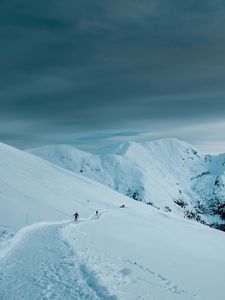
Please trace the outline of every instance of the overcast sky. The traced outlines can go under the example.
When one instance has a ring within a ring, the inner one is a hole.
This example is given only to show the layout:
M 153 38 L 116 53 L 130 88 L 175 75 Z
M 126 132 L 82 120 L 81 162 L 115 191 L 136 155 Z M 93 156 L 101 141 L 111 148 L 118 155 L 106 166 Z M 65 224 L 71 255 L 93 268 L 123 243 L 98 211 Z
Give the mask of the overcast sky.
M 87 0 L 41 0 L 37 1 L 23 0 L 2 0 L 0 6 L 0 141 L 22 148 L 33 147 L 46 144 L 69 143 L 88 149 L 122 140 L 142 140 L 169 137 L 176 137 L 187 141 L 207 152 L 225 152 L 225 4 L 224 0 Z

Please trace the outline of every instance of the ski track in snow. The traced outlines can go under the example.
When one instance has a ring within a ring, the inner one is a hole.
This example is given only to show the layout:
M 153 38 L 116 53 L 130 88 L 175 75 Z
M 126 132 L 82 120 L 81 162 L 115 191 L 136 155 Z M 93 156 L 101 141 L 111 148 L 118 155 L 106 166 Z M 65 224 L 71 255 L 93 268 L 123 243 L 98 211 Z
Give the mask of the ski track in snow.
M 68 222 L 65 224 L 52 224 L 44 226 L 42 225 L 32 228 L 22 236 L 19 241 L 0 261 L 0 300 L 26 299 L 41 300 L 54 299 L 58 300 L 62 299 L 97 300 L 117 300 L 116 296 L 110 294 L 106 287 L 101 285 L 94 271 L 88 266 L 84 264 L 82 259 L 80 259 L 78 254 L 74 251 L 67 241 L 62 238 L 60 232 L 64 226 L 72 223 Z M 123 259 L 124 264 L 132 265 L 136 267 L 140 270 L 148 273 L 152 277 L 158 281 L 157 285 L 162 289 L 166 289 L 175 294 L 183 295 L 184 297 L 189 296 L 196 298 L 196 295 L 191 295 L 179 287 L 174 283 L 160 274 L 142 265 L 128 259 Z M 98 216 L 92 215 L 87 219 L 80 219 L 77 224 L 85 222 L 96 221 L 104 214 L 112 212 L 112 209 L 99 212 Z
M 76 299 L 93 300 L 97 299 L 116 300 L 117 298 L 109 293 L 106 288 L 99 283 L 97 278 L 93 272 L 89 268 L 79 261 L 79 259 L 68 243 L 61 238 L 60 231 L 64 225 L 52 225 L 39 228 L 35 230 L 29 230 L 19 242 L 0 262 L 0 299 L 5 300 L 24 299 L 28 300 L 53 299 Z

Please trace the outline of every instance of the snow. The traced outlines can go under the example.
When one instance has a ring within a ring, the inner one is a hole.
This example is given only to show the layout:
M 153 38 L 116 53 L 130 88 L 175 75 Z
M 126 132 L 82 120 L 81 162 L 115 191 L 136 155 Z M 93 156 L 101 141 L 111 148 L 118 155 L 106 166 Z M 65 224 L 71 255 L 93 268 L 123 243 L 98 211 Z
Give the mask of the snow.
M 141 202 L 135 201 L 103 185 L 85 177 L 56 166 L 49 162 L 30 154 L 0 143 L 0 227 L 17 232 L 13 237 L 0 243 L 0 300 L 23 299 L 66 299 L 137 300 L 202 300 L 223 299 L 223 283 L 225 275 L 225 242 L 224 233 L 193 221 L 188 220 L 172 212 L 167 213 Z M 80 217 L 76 223 L 72 221 L 73 212 L 78 210 Z M 169 153 L 174 153 L 172 144 Z M 99 214 L 95 216 L 95 210 L 99 210 Z M 126 154 L 131 159 L 131 152 Z M 125 208 L 119 208 L 122 203 Z
M 154 206 L 164 210 L 167 206 L 174 212 L 184 215 L 184 211 L 191 211 L 204 214 L 204 218 L 210 222 L 218 206 L 224 203 L 225 183 L 225 153 L 217 156 L 203 155 L 186 142 L 171 138 L 146 142 L 127 142 L 114 145 L 101 149 L 98 149 L 95 154 L 85 152 L 68 145 L 54 145 L 28 150 L 28 151 L 49 161 L 59 166 L 80 174 L 104 184 L 130 197 L 140 201 L 151 202 Z M 176 200 L 181 200 L 187 205 L 183 208 L 176 204 Z M 218 178 L 218 186 L 214 185 Z
M 100 207 L 107 209 L 118 207 L 122 202 L 129 203 L 129 198 L 123 196 L 107 187 L 82 176 L 69 172 L 54 165 L 46 161 L 24 152 L 0 143 L 0 201 L 1 205 L 0 216 L 0 224 L 17 229 L 28 224 L 41 221 L 50 221 L 72 218 L 74 211 L 82 211 L 83 216 L 87 217 Z
M 124 300 L 145 299 L 169 300 L 198 299 L 206 300 L 217 299 L 223 299 L 223 281 L 225 273 L 225 260 L 224 255 L 225 247 L 224 234 L 197 223 L 164 213 L 159 213 L 150 207 L 147 211 L 141 204 L 136 207 L 119 208 L 101 211 L 98 216 L 92 215 L 86 219 L 81 219 L 75 223 L 70 221 L 58 222 L 44 222 L 24 227 L 13 239 L 11 244 L 0 258 L 0 299 L 7 299 L 97 299 L 120 299 Z
M 4 259 L 0 261 L 0 295 L 1 299 L 92 299 L 116 299 L 110 295 L 106 288 L 102 287 L 91 273 L 92 279 L 92 284 L 89 283 L 88 278 L 89 272 L 88 268 L 84 268 L 80 262 L 75 259 L 75 253 L 69 245 L 64 240 L 60 238 L 59 230 L 62 225 L 58 224 L 54 225 L 45 224 L 40 224 L 28 229 L 17 244 Z M 23 270 L 23 274 L 21 276 L 21 270 Z
M 151 209 L 145 210 L 141 207 L 137 209 L 129 208 L 122 210 L 113 211 L 109 214 L 104 214 L 95 222 L 85 222 L 77 226 L 72 224 L 63 229 L 63 234 L 76 250 L 79 256 L 92 270 L 98 274 L 99 278 L 104 285 L 109 287 L 109 291 L 120 299 L 169 299 L 173 300 L 180 299 L 223 299 L 223 287 L 225 261 L 224 254 L 225 246 L 224 233 L 216 231 L 199 224 L 181 219 L 171 217 L 165 213 L 159 214 Z

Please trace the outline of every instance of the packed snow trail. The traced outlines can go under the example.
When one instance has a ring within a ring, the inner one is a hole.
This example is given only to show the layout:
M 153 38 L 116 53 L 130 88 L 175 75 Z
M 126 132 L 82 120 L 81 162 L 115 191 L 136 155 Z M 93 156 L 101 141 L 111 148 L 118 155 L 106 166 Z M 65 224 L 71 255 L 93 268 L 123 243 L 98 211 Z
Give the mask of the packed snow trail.
M 58 299 L 78 299 L 93 300 L 98 299 L 113 300 L 118 299 L 114 296 L 110 295 L 106 288 L 99 283 L 94 273 L 89 268 L 79 261 L 79 258 L 69 244 L 61 238 L 60 232 L 65 224 L 59 224 L 55 225 L 49 225 L 37 227 L 26 232 L 18 242 L 0 261 L 0 299 L 4 300 L 25 299 L 23 300 Z

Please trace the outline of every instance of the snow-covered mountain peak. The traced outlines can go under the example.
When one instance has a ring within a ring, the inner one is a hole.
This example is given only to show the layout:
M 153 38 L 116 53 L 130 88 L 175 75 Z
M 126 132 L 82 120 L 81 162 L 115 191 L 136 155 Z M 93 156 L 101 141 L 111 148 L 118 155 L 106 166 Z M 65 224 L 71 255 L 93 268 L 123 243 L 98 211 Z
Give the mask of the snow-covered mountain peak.
M 210 223 L 216 220 L 211 220 L 211 216 L 219 211 L 220 207 L 224 203 L 225 183 L 225 155 L 223 154 L 217 156 L 205 155 L 197 151 L 194 147 L 183 141 L 173 138 L 167 139 L 139 142 L 125 142 L 103 148 L 98 151 L 94 154 L 79 150 L 71 146 L 67 146 L 57 145 L 28 150 L 32 153 L 52 162 L 59 166 L 78 173 L 102 183 L 136 200 L 145 202 L 165 210 L 170 210 L 184 214 L 204 221 L 206 214 L 210 214 Z
M 141 143 L 144 145 L 155 146 L 166 147 L 166 148 L 170 147 L 183 148 L 187 148 L 192 147 L 191 145 L 184 141 L 180 140 L 176 138 L 161 138 L 163 139 L 159 139 L 144 141 Z
M 149 151 L 156 152 L 161 148 L 161 152 L 164 151 L 176 152 L 181 151 L 181 152 L 187 149 L 193 149 L 193 151 L 195 151 L 193 147 L 184 141 L 179 140 L 175 138 L 167 138 L 163 139 L 144 141 L 127 141 L 114 144 L 95 150 L 98 155 L 104 155 L 115 154 L 120 155 L 122 156 L 132 152 L 137 152 L 141 150 L 141 148 L 144 148 Z
M 88 155 L 88 153 L 72 146 L 73 145 L 63 144 L 59 144 L 55 145 L 49 145 L 36 148 L 29 149 L 26 151 L 34 154 L 34 151 L 37 155 L 39 153 L 43 155 L 49 155 L 51 152 L 51 156 L 57 156 L 62 155 L 67 156 L 72 158 L 74 155 L 74 157 L 82 155 Z
M 194 147 L 187 143 L 183 141 L 179 140 L 175 138 L 169 138 L 165 139 L 162 139 L 150 141 L 147 141 L 140 143 L 141 146 L 151 153 L 151 155 L 158 156 L 161 160 L 161 158 L 166 157 L 166 159 L 173 157 L 176 159 L 178 159 L 184 156 L 185 155 L 190 155 L 197 154 L 198 152 Z
M 122 142 L 113 144 L 103 147 L 100 148 L 95 150 L 95 153 L 99 155 L 99 156 L 110 155 L 116 155 L 121 156 L 126 155 L 126 154 L 130 149 L 136 145 L 136 142 L 131 141 L 124 141 L 126 142 Z

